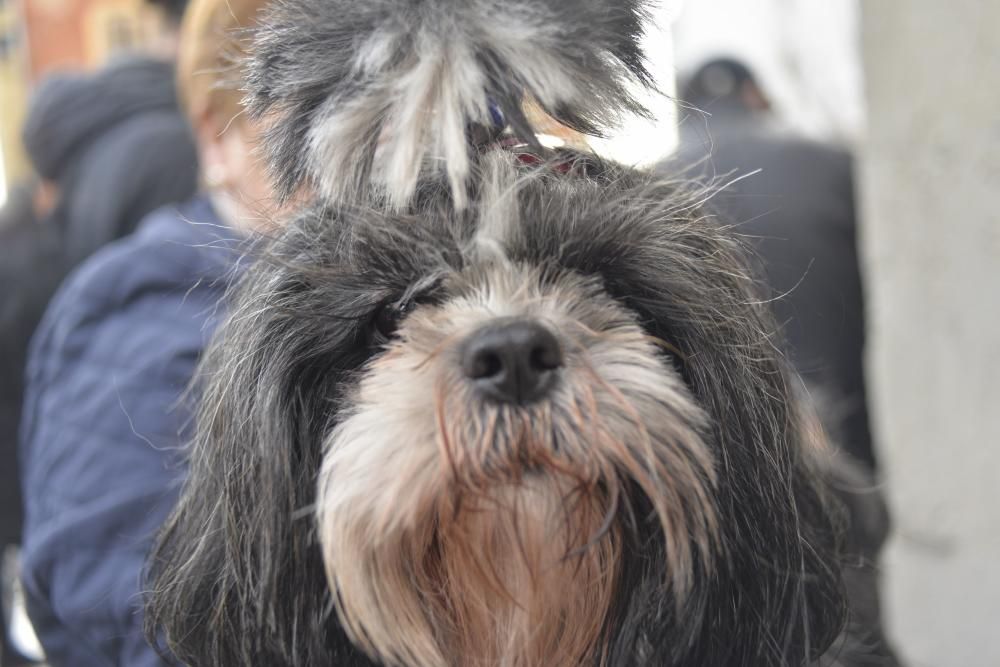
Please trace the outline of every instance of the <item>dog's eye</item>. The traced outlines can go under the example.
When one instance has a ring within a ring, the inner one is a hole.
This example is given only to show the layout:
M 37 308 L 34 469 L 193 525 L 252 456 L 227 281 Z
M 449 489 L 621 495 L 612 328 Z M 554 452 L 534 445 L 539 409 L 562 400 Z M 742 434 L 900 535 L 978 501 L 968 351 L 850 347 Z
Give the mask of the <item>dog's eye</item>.
M 401 302 L 385 304 L 379 308 L 375 315 L 373 323 L 374 331 L 376 335 L 376 342 L 385 342 L 391 339 L 395 335 L 400 323 L 412 310 L 415 304 L 411 299 Z
M 376 310 L 369 325 L 370 339 L 373 344 L 382 345 L 391 340 L 396 334 L 401 322 L 419 305 L 440 303 L 440 298 L 437 289 L 443 280 L 439 277 L 434 277 L 417 284 L 404 296 L 395 301 L 386 301 Z

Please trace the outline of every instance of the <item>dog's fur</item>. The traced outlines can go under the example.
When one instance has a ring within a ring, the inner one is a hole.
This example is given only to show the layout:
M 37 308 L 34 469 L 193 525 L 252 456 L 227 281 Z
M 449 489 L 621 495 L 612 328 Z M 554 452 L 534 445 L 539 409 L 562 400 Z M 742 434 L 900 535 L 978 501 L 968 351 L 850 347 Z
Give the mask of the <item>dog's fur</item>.
M 471 166 L 466 128 L 489 123 L 497 109 L 521 140 L 532 141 L 532 124 L 521 108 L 527 96 L 567 126 L 593 136 L 612 125 L 622 113 L 647 113 L 630 92 L 629 82 L 652 85 L 639 44 L 647 2 L 643 0 L 299 0 L 282 0 L 257 36 L 247 76 L 249 113 L 256 118 L 270 117 L 272 127 L 264 139 L 279 191 L 288 196 L 307 179 L 329 201 L 367 202 L 374 196 L 385 206 L 404 209 L 422 176 L 446 172 L 457 206 L 462 207 Z
M 553 155 L 531 165 L 510 151 L 469 145 L 466 128 L 482 124 L 491 100 L 520 125 L 516 104 L 526 93 L 559 119 L 592 131 L 617 109 L 636 106 L 619 87 L 626 76 L 646 77 L 635 40 L 643 7 L 630 2 L 445 0 L 354 2 L 286 0 L 266 23 L 251 70 L 251 102 L 257 114 L 278 119 L 270 137 L 272 162 L 288 193 L 306 182 L 319 188 L 318 203 L 298 215 L 249 272 L 236 296 L 236 306 L 204 359 L 205 383 L 187 487 L 153 554 L 148 628 L 176 658 L 193 665 L 389 665 L 403 667 L 748 666 L 805 665 L 829 648 L 845 620 L 833 526 L 812 460 L 814 447 L 738 240 L 700 212 L 701 193 L 584 155 Z M 562 356 L 549 391 L 531 403 L 498 402 L 479 392 L 461 366 L 470 340 L 513 321 L 543 327 L 557 342 Z M 503 38 L 531 27 L 532 61 Z M 415 99 L 433 105 L 429 115 L 412 106 Z M 473 70 L 454 71 L 471 58 Z

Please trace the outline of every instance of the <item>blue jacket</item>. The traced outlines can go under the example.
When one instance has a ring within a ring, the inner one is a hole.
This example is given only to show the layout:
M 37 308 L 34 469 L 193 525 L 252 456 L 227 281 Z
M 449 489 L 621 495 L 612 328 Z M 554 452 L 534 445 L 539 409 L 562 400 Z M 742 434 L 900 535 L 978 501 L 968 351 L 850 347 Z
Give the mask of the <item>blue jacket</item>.
M 191 427 L 191 409 L 185 391 L 216 320 L 220 301 L 238 265 L 238 245 L 232 231 L 222 226 L 206 198 L 196 198 L 178 209 L 153 212 L 135 234 L 102 249 L 69 278 L 52 302 L 31 344 L 20 448 L 25 504 L 22 574 L 31 618 L 53 667 L 119 666 L 140 667 L 163 664 L 142 636 L 140 580 L 151 539 L 175 502 L 184 471 L 179 449 Z

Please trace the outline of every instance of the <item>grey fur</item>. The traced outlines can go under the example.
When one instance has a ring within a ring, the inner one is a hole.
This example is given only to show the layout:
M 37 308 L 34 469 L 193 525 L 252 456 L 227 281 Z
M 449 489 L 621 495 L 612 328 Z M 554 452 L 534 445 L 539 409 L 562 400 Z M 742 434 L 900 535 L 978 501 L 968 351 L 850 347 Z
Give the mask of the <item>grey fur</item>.
M 495 147 L 468 141 L 466 131 L 486 122 L 487 103 L 500 104 L 515 134 L 531 139 L 521 106 L 526 94 L 570 126 L 596 133 L 622 111 L 642 111 L 622 86 L 629 77 L 649 83 L 638 41 L 645 3 L 634 0 L 281 0 L 263 23 L 247 79 L 251 112 L 270 123 L 267 156 L 285 194 L 314 185 L 317 199 L 271 241 L 234 296 L 234 309 L 203 362 L 202 397 L 188 483 L 151 556 L 147 632 L 178 659 L 195 667 L 465 666 L 479 636 L 496 646 L 502 633 L 483 623 L 472 637 L 451 643 L 462 600 L 448 600 L 446 581 L 473 571 L 476 559 L 446 559 L 445 513 L 433 502 L 405 504 L 409 482 L 446 499 L 467 468 L 453 467 L 456 477 L 427 475 L 463 446 L 478 445 L 482 455 L 464 484 L 488 499 L 497 487 L 518 489 L 521 466 L 558 501 L 564 474 L 582 483 L 605 523 L 592 532 L 569 501 L 552 533 L 593 536 L 576 554 L 599 552 L 600 570 L 613 577 L 601 616 L 572 616 L 595 630 L 570 659 L 589 667 L 801 667 L 822 656 L 845 625 L 835 527 L 799 402 L 738 238 L 702 213 L 702 193 L 588 156 L 538 152 L 539 164 L 528 164 Z M 467 328 L 542 303 L 568 345 L 585 329 L 608 349 L 600 355 L 590 343 L 578 355 L 595 371 L 593 392 L 565 367 L 563 391 L 532 409 L 509 407 L 497 414 L 449 365 Z M 491 664 L 537 667 L 530 656 L 553 655 L 516 645 L 481 654 Z M 558 601 L 542 608 L 540 634 L 558 648 L 567 614 Z M 415 377 L 399 358 L 452 373 L 451 391 L 428 397 L 436 385 Z M 421 539 L 388 543 L 376 528 L 414 518 Z M 370 552 L 389 560 L 406 542 L 405 562 L 433 566 L 372 571 Z M 544 421 L 552 426 L 524 438 L 508 426 Z M 399 331 L 379 334 L 385 312 L 399 314 Z M 464 399 L 467 411 L 443 406 L 442 395 Z M 391 623 L 405 616 L 404 641 L 397 641 Z M 532 298 L 494 298 L 494 290 L 526 293 Z M 397 394 L 381 403 L 371 397 L 387 386 Z M 576 408 L 578 396 L 590 396 L 590 411 Z M 376 592 L 358 599 L 348 584 Z M 357 582 L 388 570 L 395 578 Z
M 597 135 L 614 124 L 622 113 L 647 113 L 625 85 L 630 81 L 653 86 L 638 44 L 648 3 L 644 0 L 301 0 L 276 3 L 258 30 L 247 71 L 247 106 L 253 117 L 266 118 L 271 125 L 265 139 L 269 164 L 285 196 L 304 184 L 315 186 L 328 201 L 357 201 L 376 196 L 398 210 L 408 203 L 421 177 L 446 172 L 456 205 L 464 205 L 471 164 L 467 136 L 470 125 L 491 125 L 490 103 L 496 104 L 521 140 L 533 141 L 532 129 L 521 108 L 526 96 L 537 101 L 551 116 L 585 133 Z
M 603 636 L 609 667 L 716 665 L 748 667 L 800 666 L 821 655 L 842 628 L 843 611 L 833 527 L 785 366 L 738 243 L 729 232 L 701 216 L 697 201 L 684 188 L 586 158 L 574 176 L 512 163 L 496 179 L 506 184 L 511 223 L 495 238 L 503 257 L 514 265 L 589 278 L 648 334 L 671 344 L 677 352 L 665 356 L 709 422 L 703 438 L 714 460 L 719 537 L 711 576 L 697 559 L 691 566 L 691 586 L 677 611 L 677 598 L 664 585 L 669 561 L 658 524 L 645 521 L 655 500 L 631 491 L 616 520 L 630 538 L 622 558 L 620 590 Z M 192 665 L 375 665 L 349 643 L 335 615 L 312 516 L 325 442 L 353 408 L 356 388 L 387 348 L 371 335 L 375 312 L 413 294 L 413 285 L 437 285 L 431 303 L 459 302 L 465 282 L 489 256 L 474 250 L 481 221 L 496 212 L 475 191 L 464 211 L 454 209 L 446 182 L 424 182 L 410 212 L 398 216 L 370 206 L 317 208 L 302 213 L 247 276 L 233 314 L 205 361 L 205 393 L 188 486 L 154 553 L 149 620 L 153 635 L 161 630 L 173 654 Z

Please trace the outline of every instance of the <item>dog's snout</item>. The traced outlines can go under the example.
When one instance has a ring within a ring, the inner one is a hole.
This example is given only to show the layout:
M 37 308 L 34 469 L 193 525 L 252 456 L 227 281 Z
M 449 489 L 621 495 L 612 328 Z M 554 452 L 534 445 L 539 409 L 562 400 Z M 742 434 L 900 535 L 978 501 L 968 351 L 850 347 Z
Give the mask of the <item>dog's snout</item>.
M 545 396 L 555 380 L 556 371 L 563 365 L 563 354 L 558 340 L 546 327 L 537 322 L 529 320 L 514 320 L 507 323 L 485 327 L 470 336 L 465 345 L 462 357 L 463 372 L 486 396 L 501 402 L 523 404 L 535 401 Z

